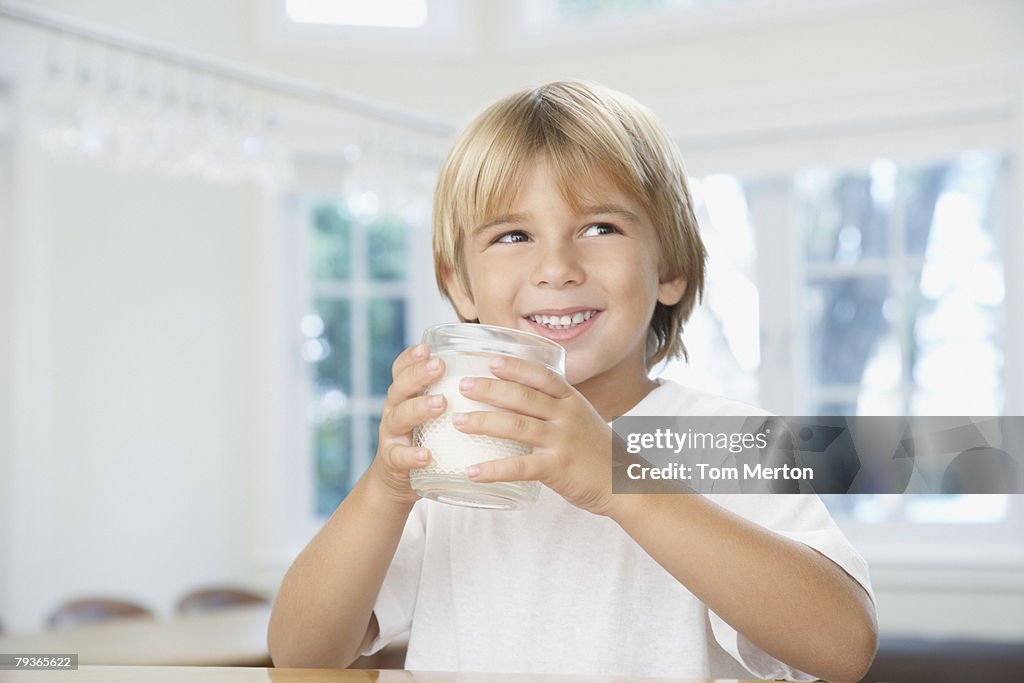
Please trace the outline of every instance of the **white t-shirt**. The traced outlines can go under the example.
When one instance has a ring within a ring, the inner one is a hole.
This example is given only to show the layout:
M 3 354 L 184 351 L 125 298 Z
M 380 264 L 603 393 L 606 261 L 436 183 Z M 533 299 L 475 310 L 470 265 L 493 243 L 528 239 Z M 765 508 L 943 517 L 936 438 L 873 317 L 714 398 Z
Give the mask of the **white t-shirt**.
M 544 486 L 537 504 L 518 511 L 475 510 L 420 499 L 414 506 L 374 607 L 381 634 L 362 654 L 372 654 L 401 634 L 409 633 L 406 670 L 735 678 L 755 677 L 815 680 L 765 653 L 712 612 L 653 559 L 611 519 L 578 509 Z M 834 523 L 817 495 L 709 494 L 708 499 L 782 535 L 808 545 L 836 562 L 872 595 L 867 565 Z M 746 415 L 767 414 L 753 407 L 664 380 L 627 415 Z

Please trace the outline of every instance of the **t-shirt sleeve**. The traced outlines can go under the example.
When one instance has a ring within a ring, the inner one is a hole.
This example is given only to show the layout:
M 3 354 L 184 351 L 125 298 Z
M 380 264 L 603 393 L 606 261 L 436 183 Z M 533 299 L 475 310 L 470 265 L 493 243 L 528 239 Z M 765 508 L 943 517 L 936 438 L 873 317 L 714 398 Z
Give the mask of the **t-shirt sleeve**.
M 831 517 L 823 502 L 814 494 L 710 494 L 708 498 L 728 509 L 775 532 L 813 548 L 833 561 L 863 587 L 874 605 L 875 599 L 871 586 L 867 563 L 850 543 Z M 718 644 L 755 676 L 765 679 L 782 679 L 798 681 L 814 681 L 817 677 L 798 670 L 769 655 L 737 631 L 712 611 L 708 610 L 713 635 Z
M 368 656 L 378 651 L 394 639 L 410 630 L 423 560 L 426 523 L 426 500 L 417 501 L 407 520 L 402 536 L 375 602 L 373 610 L 379 625 L 379 635 L 359 654 Z

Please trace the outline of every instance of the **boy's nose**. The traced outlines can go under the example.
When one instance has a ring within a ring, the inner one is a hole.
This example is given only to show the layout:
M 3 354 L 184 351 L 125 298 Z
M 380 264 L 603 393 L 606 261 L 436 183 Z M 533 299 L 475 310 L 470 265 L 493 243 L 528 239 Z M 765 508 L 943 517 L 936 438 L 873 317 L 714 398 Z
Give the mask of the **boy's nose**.
M 563 243 L 548 246 L 539 253 L 533 279 L 536 286 L 545 285 L 557 287 L 561 287 L 572 284 L 582 284 L 585 279 L 585 273 L 574 245 Z

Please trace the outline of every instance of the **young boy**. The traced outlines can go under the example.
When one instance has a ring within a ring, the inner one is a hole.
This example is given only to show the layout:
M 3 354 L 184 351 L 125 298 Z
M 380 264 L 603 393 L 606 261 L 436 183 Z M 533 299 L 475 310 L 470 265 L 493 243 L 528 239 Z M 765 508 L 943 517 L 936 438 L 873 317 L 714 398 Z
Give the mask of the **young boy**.
M 409 631 L 406 669 L 670 676 L 859 680 L 874 657 L 877 633 L 867 568 L 813 495 L 611 495 L 612 418 L 622 415 L 745 415 L 761 411 L 647 376 L 660 359 L 684 353 L 680 332 L 703 288 L 705 259 L 681 160 L 672 141 L 647 110 L 623 94 L 583 82 L 555 82 L 510 96 L 481 114 L 458 139 L 441 171 L 435 197 L 434 248 L 438 283 L 463 320 L 532 331 L 559 342 L 568 350 L 565 379 L 534 363 L 512 359 L 491 363 L 495 378 L 463 381 L 462 393 L 504 410 L 452 416 L 462 431 L 518 440 L 534 447 L 528 455 L 484 463 L 466 471 L 476 481 L 540 480 L 545 486 L 537 504 L 517 512 L 482 511 L 419 500 L 409 485 L 409 471 L 426 463 L 430 454 L 411 445 L 412 427 L 445 412 L 444 398 L 421 395 L 444 370 L 420 344 L 405 350 L 396 361 L 380 427 L 380 445 L 372 466 L 290 568 L 277 595 L 269 630 L 270 651 L 277 666 L 342 667 Z

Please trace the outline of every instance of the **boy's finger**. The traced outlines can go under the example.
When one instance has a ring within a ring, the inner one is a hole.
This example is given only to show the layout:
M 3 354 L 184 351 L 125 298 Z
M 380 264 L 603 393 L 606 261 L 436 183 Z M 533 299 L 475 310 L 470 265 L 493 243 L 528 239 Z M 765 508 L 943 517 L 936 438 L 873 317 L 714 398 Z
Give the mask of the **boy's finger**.
M 504 481 L 517 481 L 540 480 L 544 474 L 543 460 L 533 453 L 525 455 L 483 462 L 466 468 L 466 474 L 472 481 L 482 483 Z
M 386 403 L 393 406 L 422 394 L 429 385 L 436 383 L 444 374 L 444 362 L 439 358 L 425 358 L 406 365 L 395 378 L 388 390 Z
M 403 401 L 397 405 L 382 418 L 381 427 L 385 437 L 406 435 L 416 426 L 439 416 L 444 412 L 446 405 L 446 398 L 442 395 L 422 395 Z
M 548 395 L 533 388 L 517 382 L 481 377 L 466 377 L 461 380 L 459 387 L 461 393 L 468 398 L 501 408 L 539 419 L 551 419 L 555 410 L 555 399 Z
M 495 355 L 490 359 L 489 366 L 493 374 L 500 379 L 507 379 L 524 384 L 554 398 L 560 399 L 569 396 L 574 390 L 562 376 L 540 363 L 509 356 Z
M 384 450 L 385 457 L 390 468 L 395 470 L 406 471 L 413 469 L 422 467 L 428 464 L 431 456 L 429 452 L 426 448 L 407 445 L 396 442 L 387 445 Z
M 511 440 L 535 447 L 543 446 L 549 441 L 550 423 L 539 419 L 516 413 L 506 412 L 493 412 L 476 411 L 476 412 L 452 413 L 452 423 L 458 431 L 469 434 L 478 434 Z
M 409 366 L 425 359 L 429 356 L 429 348 L 424 344 L 416 344 L 405 349 L 397 356 L 392 366 L 392 378 L 395 379 Z

